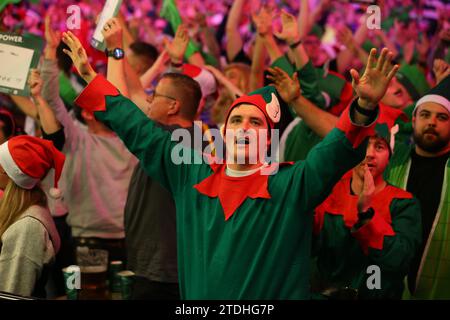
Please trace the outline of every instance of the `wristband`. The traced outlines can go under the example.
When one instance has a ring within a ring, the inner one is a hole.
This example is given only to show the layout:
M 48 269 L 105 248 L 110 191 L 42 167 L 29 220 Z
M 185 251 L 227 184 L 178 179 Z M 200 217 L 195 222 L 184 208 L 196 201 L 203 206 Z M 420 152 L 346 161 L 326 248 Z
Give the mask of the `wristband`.
M 183 62 L 182 61 L 178 63 L 175 63 L 171 61 L 171 66 L 175 68 L 181 68 L 183 66 Z
M 302 42 L 302 40 L 299 40 L 289 45 L 290 48 L 293 49 L 297 48 Z
M 355 110 L 361 114 L 368 117 L 372 117 L 376 114 L 377 110 L 376 109 L 370 110 L 360 107 L 357 101 L 355 104 Z
M 367 219 L 372 219 L 375 213 L 373 208 L 371 207 L 370 207 L 364 212 L 358 212 L 358 219 L 361 221 Z

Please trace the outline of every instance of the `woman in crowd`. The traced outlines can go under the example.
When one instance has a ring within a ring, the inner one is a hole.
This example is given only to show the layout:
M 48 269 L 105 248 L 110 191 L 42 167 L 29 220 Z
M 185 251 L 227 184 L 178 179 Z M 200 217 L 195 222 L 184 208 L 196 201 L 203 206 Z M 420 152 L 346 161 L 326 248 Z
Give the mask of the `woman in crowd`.
M 0 291 L 27 296 L 45 297 L 45 285 L 47 278 L 48 267 L 53 260 L 60 247 L 60 240 L 51 216 L 47 207 L 47 198 L 40 186 L 40 181 L 46 177 L 51 168 L 55 168 L 55 188 L 61 172 L 65 158 L 63 154 L 58 151 L 50 141 L 30 136 L 19 136 L 10 139 L 0 146 L 0 189 L 5 190 L 0 203 Z M 51 187 L 50 196 L 58 197 L 59 190 Z

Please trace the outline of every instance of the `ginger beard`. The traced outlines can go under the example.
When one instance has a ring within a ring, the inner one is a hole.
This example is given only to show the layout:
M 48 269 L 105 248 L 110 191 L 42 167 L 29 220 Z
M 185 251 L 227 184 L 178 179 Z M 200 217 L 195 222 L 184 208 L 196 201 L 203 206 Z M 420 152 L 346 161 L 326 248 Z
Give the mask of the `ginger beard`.
M 415 143 L 422 149 L 430 153 L 437 153 L 449 147 L 450 145 L 450 113 L 442 106 L 433 102 L 426 102 L 419 106 L 413 118 L 414 138 Z

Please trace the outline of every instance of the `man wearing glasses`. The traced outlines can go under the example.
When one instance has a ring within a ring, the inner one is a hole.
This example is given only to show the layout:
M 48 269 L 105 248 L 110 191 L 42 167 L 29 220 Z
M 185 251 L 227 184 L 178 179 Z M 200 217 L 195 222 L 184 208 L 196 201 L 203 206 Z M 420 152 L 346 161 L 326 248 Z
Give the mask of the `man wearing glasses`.
M 127 255 L 127 268 L 133 271 L 135 275 L 131 299 L 144 300 L 162 299 L 167 300 L 179 299 L 176 234 L 176 212 L 175 205 L 172 195 L 163 187 L 146 173 L 139 163 L 133 173 L 130 183 L 127 201 L 125 208 L 125 231 Z M 177 73 L 166 73 L 159 81 L 153 93 L 147 97 L 148 106 L 147 115 L 166 131 L 170 132 L 182 128 L 186 129 L 193 137 L 195 129 L 201 133 L 201 129 L 193 124 L 202 95 L 199 84 L 191 78 L 185 75 Z

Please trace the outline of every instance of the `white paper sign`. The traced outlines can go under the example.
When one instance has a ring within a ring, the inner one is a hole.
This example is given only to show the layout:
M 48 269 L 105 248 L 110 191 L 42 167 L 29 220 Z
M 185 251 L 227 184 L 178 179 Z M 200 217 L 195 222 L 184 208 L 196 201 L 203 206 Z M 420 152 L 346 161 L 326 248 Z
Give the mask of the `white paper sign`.
M 0 75 L 0 86 L 10 87 L 16 89 L 24 90 L 27 82 L 28 75 L 28 71 L 30 67 L 33 56 L 34 51 L 32 49 L 22 48 L 0 43 L 0 60 L 2 64 Z
M 116 16 L 121 6 L 122 0 L 107 0 L 100 15 L 100 17 L 91 42 L 91 45 L 97 49 L 102 51 L 105 49 L 104 38 L 102 34 L 102 30 L 106 22 L 111 18 Z
M 43 40 L 37 36 L 29 34 L 22 35 L 10 33 L 0 33 L 0 92 L 8 94 L 25 96 L 29 95 L 29 89 L 27 82 L 30 68 L 36 68 L 42 50 Z

